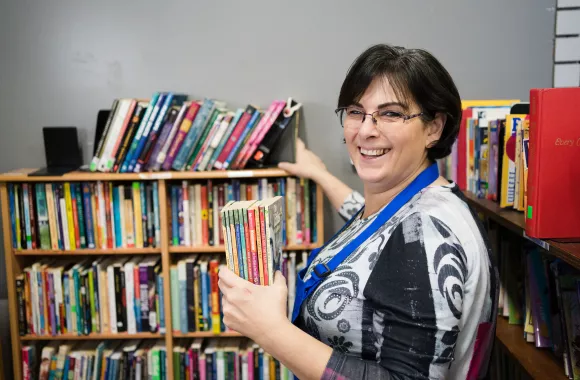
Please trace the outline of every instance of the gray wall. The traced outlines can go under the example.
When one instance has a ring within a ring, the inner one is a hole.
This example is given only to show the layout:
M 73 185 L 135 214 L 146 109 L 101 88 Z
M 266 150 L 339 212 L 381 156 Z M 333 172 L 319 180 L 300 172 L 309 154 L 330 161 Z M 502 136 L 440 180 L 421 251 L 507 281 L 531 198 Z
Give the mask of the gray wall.
M 273 1 L 186 2 L 164 1 L 122 2 L 107 0 L 89 2 L 69 1 L 0 1 L 0 171 L 21 167 L 38 167 L 44 164 L 41 127 L 51 125 L 75 125 L 92 137 L 97 109 L 109 107 L 114 97 L 148 97 L 155 90 L 184 91 L 195 97 L 209 96 L 226 100 L 230 107 L 245 106 L 249 101 L 265 107 L 274 98 L 292 96 L 304 104 L 307 145 L 322 157 L 331 171 L 352 186 L 360 188 L 350 166 L 333 111 L 342 80 L 350 64 L 361 51 L 373 43 L 385 42 L 428 49 L 440 59 L 455 79 L 463 98 L 519 98 L 527 100 L 529 87 L 551 87 L 553 19 L 553 1 L 533 0 L 441 1 L 306 1 L 279 2 Z M 327 237 L 340 225 L 340 220 L 326 205 Z M 3 267 L 0 273 L 0 298 L 7 296 Z M 93 149 L 88 138 L 82 147 L 87 151 Z

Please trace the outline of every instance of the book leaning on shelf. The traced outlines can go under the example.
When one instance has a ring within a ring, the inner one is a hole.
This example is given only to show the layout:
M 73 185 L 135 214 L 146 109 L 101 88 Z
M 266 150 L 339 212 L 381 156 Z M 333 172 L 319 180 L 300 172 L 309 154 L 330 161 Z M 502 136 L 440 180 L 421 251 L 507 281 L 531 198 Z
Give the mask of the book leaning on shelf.
M 282 236 L 282 222 L 285 218 L 283 197 L 279 196 L 259 200 L 239 201 L 231 201 L 221 210 L 222 228 L 226 243 L 226 260 L 228 268 L 241 277 L 257 285 L 269 285 L 273 283 L 275 271 L 280 269 L 280 260 L 282 256 L 283 241 Z
M 265 158 L 287 130 L 291 130 L 294 126 L 291 122 L 301 105 L 291 100 L 274 100 L 265 110 L 250 104 L 243 108 L 229 109 L 225 102 L 207 98 L 192 100 L 185 94 L 169 92 L 155 92 L 150 99 L 123 98 L 114 100 L 102 134 L 97 144 L 96 152 L 89 165 L 89 171 L 132 173 L 155 171 L 196 171 L 241 169 L 251 166 L 263 166 Z

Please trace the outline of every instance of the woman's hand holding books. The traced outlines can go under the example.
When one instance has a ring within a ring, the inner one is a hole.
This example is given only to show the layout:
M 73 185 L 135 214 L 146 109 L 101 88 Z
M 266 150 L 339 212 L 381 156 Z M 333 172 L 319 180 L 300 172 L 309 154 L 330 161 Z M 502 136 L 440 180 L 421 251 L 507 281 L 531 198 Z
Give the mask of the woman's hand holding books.
M 218 284 L 223 296 L 222 297 L 223 322 L 229 328 L 236 331 L 260 344 L 262 339 L 268 339 L 267 334 L 274 332 L 284 323 L 290 323 L 287 316 L 287 303 L 288 291 L 285 279 L 280 271 L 276 271 L 273 284 L 267 286 L 255 285 L 237 275 L 226 267 L 222 266 L 219 271 L 219 280 Z

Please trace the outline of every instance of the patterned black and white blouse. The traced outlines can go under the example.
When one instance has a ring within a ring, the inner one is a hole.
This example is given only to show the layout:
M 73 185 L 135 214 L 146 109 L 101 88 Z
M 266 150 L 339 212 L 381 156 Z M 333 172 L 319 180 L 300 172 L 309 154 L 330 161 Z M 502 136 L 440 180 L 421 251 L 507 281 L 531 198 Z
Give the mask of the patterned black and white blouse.
M 478 220 L 471 212 L 457 186 L 452 184 L 445 186 L 433 186 L 425 188 L 404 206 L 384 225 L 358 248 L 331 274 L 323 281 L 302 306 L 298 324 L 305 331 L 333 348 L 333 353 L 324 374 L 323 379 L 476 379 L 480 368 L 486 368 L 495 326 L 497 291 L 497 275 L 492 260 L 490 247 Z M 366 218 L 359 217 L 321 251 L 305 274 L 308 279 L 314 266 L 321 262 L 328 262 L 340 249 L 364 230 L 379 213 Z M 340 213 L 347 220 L 363 206 L 364 198 L 354 191 L 341 207 Z

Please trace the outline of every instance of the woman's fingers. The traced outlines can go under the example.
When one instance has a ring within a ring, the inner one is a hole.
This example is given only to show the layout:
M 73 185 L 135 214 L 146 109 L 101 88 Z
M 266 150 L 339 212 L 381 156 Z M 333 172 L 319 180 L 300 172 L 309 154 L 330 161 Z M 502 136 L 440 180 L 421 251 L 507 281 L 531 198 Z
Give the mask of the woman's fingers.
M 244 286 L 246 281 L 237 275 L 225 266 L 221 266 L 218 273 L 219 281 L 223 283 L 227 287 L 231 288 L 232 287 Z

